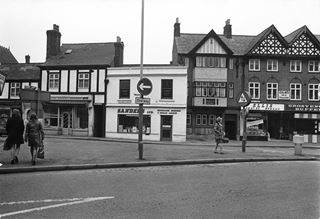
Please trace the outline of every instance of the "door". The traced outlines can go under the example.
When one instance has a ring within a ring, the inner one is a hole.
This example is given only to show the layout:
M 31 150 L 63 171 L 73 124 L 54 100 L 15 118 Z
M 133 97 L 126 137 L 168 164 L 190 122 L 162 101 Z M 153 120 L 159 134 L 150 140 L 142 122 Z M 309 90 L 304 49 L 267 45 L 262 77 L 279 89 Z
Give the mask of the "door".
M 62 135 L 71 135 L 72 133 L 72 113 L 70 112 L 63 112 L 62 115 L 62 122 L 61 120 L 62 128 Z
M 95 105 L 94 108 L 94 129 L 93 131 L 94 137 L 103 137 L 105 136 L 104 131 L 104 125 L 105 121 L 104 110 L 102 105 Z
M 172 141 L 172 116 L 163 116 L 165 115 L 161 116 L 161 128 L 160 126 L 161 132 L 160 141 Z

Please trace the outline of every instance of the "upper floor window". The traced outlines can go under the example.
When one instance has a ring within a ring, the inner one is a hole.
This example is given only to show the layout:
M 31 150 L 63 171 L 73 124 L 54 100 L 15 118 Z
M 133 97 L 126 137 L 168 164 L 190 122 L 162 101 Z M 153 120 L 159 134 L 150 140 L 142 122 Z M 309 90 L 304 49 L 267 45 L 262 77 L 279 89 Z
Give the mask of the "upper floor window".
M 89 88 L 89 73 L 79 73 L 78 76 L 78 88 Z
M 229 61 L 229 69 L 233 69 L 233 58 L 230 58 Z
M 208 125 L 214 125 L 215 119 L 215 118 L 214 114 L 210 114 L 208 120 Z
M 249 70 L 252 71 L 260 71 L 260 59 L 250 59 L 249 62 Z
M 190 58 L 186 57 L 184 59 L 184 64 L 185 66 L 189 66 L 189 59 Z
M 191 114 L 187 114 L 186 119 L 186 123 L 187 125 L 191 125 Z
M 290 83 L 290 99 L 293 100 L 301 100 L 301 83 Z
M 309 61 L 308 64 L 308 71 L 311 72 L 320 72 L 320 61 Z
M 270 100 L 274 100 L 278 99 L 278 83 L 267 83 L 267 99 Z
M 267 60 L 267 71 L 278 71 L 278 60 Z
M 58 73 L 50 73 L 49 76 L 49 88 L 52 89 L 57 89 L 59 88 L 59 84 L 60 76 Z
M 299 60 L 291 60 L 290 63 L 290 72 L 301 72 L 302 70 L 302 62 Z
M 213 57 L 201 56 L 197 56 L 196 59 L 196 66 L 199 67 L 204 67 L 221 68 L 226 68 L 226 57 Z
M 194 86 L 195 90 L 195 94 L 196 96 L 205 97 L 219 97 L 223 98 L 226 97 L 226 83 L 224 82 L 201 82 L 197 81 Z
M 15 97 L 19 96 L 21 85 L 21 84 L 16 82 L 12 82 L 11 84 L 10 82 L 10 95 L 11 97 Z
M 320 89 L 320 88 L 319 84 L 309 84 L 308 87 L 308 100 L 311 101 L 319 101 L 320 99 L 319 95 Z
M 249 92 L 253 100 L 254 99 L 260 99 L 260 82 L 249 82 Z
M 173 97 L 173 80 L 171 79 L 162 79 L 161 82 L 161 99 L 172 99 Z
M 196 114 L 196 125 L 201 125 L 201 117 L 202 119 L 201 115 L 202 114 Z
M 130 97 L 130 80 L 128 79 L 124 79 L 126 80 L 120 80 L 119 83 L 119 98 L 124 98 L 129 99 Z
M 229 95 L 228 96 L 229 98 L 233 98 L 234 96 L 234 83 L 229 83 L 229 85 L 228 89 L 229 87 L 228 92 Z

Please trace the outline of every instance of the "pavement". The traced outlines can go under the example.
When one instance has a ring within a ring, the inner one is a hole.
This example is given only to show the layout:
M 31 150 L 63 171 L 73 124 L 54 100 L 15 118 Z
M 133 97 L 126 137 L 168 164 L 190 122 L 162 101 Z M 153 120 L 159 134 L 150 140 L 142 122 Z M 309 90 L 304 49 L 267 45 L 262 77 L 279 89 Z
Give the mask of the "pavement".
M 183 143 L 167 142 L 144 141 L 143 148 L 143 159 L 139 159 L 138 146 L 137 141 L 125 139 L 112 139 L 106 138 L 84 137 L 46 136 L 45 141 L 45 160 L 38 159 L 36 166 L 31 166 L 31 156 L 27 144 L 21 145 L 21 149 L 19 155 L 19 164 L 10 165 L 10 151 L 0 151 L 0 174 L 45 171 L 55 171 L 104 168 L 127 168 L 149 166 L 182 165 L 223 163 L 246 162 L 287 161 L 320 161 L 320 144 L 303 143 L 302 154 L 296 156 L 293 141 L 281 140 L 259 141 L 248 141 L 245 152 L 242 152 L 242 141 L 231 141 L 223 146 L 223 150 L 224 154 L 217 154 L 213 153 L 214 142 L 212 138 L 194 137 Z M 0 144 L 4 141 L 5 137 L 1 137 Z

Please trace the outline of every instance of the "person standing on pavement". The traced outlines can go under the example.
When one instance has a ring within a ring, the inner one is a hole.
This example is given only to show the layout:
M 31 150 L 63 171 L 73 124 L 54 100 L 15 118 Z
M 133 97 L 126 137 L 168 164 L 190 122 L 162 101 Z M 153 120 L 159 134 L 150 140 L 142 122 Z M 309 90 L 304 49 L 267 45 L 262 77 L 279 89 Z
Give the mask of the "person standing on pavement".
M 221 143 L 223 142 L 223 138 L 225 134 L 225 131 L 224 133 L 222 123 L 222 119 L 221 117 L 217 117 L 216 120 L 214 127 L 215 140 L 216 144 L 215 148 L 214 153 L 218 153 L 218 147 L 220 147 L 220 154 L 223 154 L 222 150 L 222 146 Z
M 7 144 L 12 146 L 11 147 L 11 164 L 15 164 L 19 162 L 18 157 L 18 156 L 20 149 L 20 145 L 24 143 L 23 135 L 24 131 L 25 128 L 24 123 L 20 115 L 20 111 L 17 109 L 13 109 L 12 113 L 12 117 L 9 118 L 6 124 L 6 129 L 8 137 L 7 138 Z
M 25 137 L 26 141 L 28 141 L 28 146 L 30 147 L 30 151 L 32 159 L 31 161 L 32 165 L 35 165 L 36 163 L 36 159 L 38 151 L 38 149 L 42 146 L 43 142 L 44 136 L 43 128 L 41 123 L 38 119 L 35 113 L 33 113 L 30 115 L 30 119 L 28 123 L 27 122 Z

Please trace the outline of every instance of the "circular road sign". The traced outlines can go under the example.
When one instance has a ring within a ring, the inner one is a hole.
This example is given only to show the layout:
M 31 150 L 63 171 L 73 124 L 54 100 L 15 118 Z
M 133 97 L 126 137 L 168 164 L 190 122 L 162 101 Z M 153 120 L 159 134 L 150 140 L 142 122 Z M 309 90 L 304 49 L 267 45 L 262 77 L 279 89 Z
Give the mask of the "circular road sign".
M 152 89 L 152 85 L 151 81 L 147 78 L 142 78 L 142 80 L 141 78 L 137 84 L 137 88 L 138 92 L 142 95 L 149 95 L 151 93 Z
M 244 107 L 249 105 L 251 101 L 251 99 L 250 95 L 247 91 L 243 91 L 239 93 L 237 97 L 237 101 L 238 105 Z

